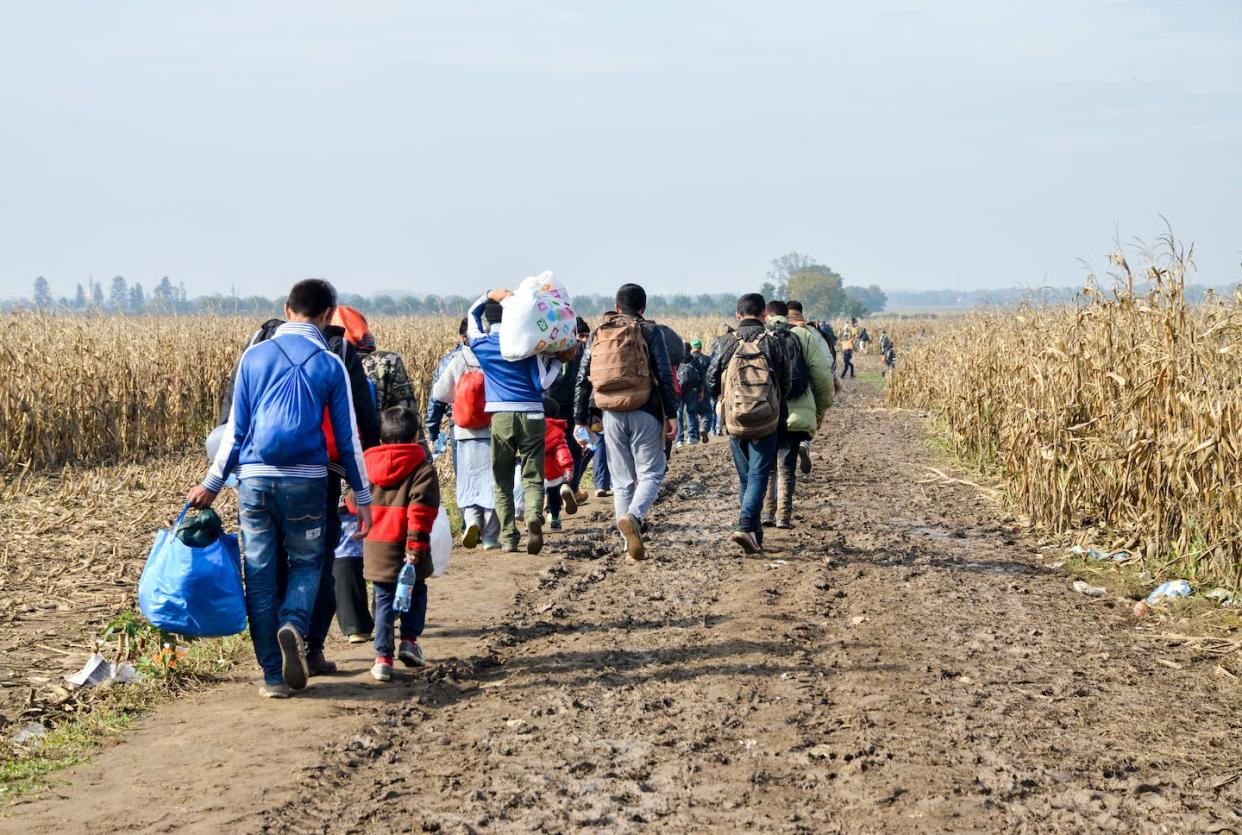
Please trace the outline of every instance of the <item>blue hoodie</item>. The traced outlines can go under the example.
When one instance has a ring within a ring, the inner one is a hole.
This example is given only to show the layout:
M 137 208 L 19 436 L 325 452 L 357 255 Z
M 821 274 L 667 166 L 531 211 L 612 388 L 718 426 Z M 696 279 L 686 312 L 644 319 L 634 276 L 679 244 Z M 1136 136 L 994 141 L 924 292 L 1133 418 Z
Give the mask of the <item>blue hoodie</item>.
M 502 412 L 521 412 L 541 417 L 543 413 L 543 392 L 555 382 L 561 370 L 561 361 L 537 355 L 518 361 L 507 361 L 500 352 L 500 330 L 502 323 L 493 324 L 489 332 L 484 332 L 482 316 L 488 298 L 485 294 L 472 305 L 468 317 L 468 330 L 469 346 L 474 353 L 483 371 L 486 402 L 485 411 L 489 413 Z
M 341 358 L 331 351 L 318 328 L 308 323 L 286 323 L 279 326 L 272 338 L 253 345 L 244 353 L 238 369 L 232 409 L 223 440 L 203 486 L 217 493 L 235 467 L 240 479 L 264 477 L 289 478 L 326 478 L 328 461 L 326 441 L 321 431 L 314 437 L 289 437 L 289 448 L 302 450 L 303 460 L 295 464 L 274 465 L 264 461 L 252 444 L 252 416 L 266 389 L 278 380 L 289 367 L 290 361 L 301 362 L 311 385 L 311 395 L 304 408 L 315 411 L 302 422 L 319 425 L 326 407 L 346 478 L 356 494 L 359 506 L 372 503 L 352 401 L 348 374 Z

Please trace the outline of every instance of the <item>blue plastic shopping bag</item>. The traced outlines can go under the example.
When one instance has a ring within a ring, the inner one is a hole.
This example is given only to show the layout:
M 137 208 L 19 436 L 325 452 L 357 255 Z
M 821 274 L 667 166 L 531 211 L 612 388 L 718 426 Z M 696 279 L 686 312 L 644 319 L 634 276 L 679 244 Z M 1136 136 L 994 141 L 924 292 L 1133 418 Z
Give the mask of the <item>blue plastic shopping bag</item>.
M 159 531 L 139 581 L 138 598 L 140 611 L 152 624 L 162 629 L 189 637 L 215 637 L 236 634 L 244 630 L 247 622 L 238 537 L 224 532 L 216 514 L 209 510 L 187 520 L 188 503 L 175 521 L 172 528 Z

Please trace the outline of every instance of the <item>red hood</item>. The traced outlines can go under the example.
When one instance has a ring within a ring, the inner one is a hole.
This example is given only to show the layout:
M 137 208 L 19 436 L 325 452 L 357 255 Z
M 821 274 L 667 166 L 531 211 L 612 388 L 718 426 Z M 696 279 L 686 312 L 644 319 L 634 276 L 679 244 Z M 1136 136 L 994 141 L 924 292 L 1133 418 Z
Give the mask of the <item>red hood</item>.
M 426 452 L 420 444 L 385 444 L 368 449 L 364 453 L 365 464 L 368 477 L 374 484 L 386 488 L 395 486 L 407 479 L 426 458 Z

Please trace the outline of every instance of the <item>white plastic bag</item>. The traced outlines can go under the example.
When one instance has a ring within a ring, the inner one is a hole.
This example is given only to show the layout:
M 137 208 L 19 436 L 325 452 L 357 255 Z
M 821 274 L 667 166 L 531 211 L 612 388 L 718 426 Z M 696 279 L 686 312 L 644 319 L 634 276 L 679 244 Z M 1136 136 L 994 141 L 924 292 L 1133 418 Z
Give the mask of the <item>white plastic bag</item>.
M 431 576 L 439 577 L 445 574 L 453 541 L 450 522 L 442 504 L 439 509 L 430 534 L 430 548 L 433 571 Z
M 576 339 L 576 315 L 567 291 L 551 272 L 545 271 L 539 275 L 526 278 L 511 296 L 503 300 L 503 327 L 500 333 L 501 354 L 506 360 L 517 361 L 538 354 L 555 354 L 574 346 Z

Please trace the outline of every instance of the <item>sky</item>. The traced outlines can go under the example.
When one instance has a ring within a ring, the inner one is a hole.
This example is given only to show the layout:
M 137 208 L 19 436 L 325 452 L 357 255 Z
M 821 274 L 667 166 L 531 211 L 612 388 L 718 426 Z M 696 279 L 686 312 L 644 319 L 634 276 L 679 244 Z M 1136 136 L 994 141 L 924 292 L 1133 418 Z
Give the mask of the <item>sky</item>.
M 298 278 L 323 275 L 347 292 L 474 293 L 550 269 L 574 292 L 608 292 L 631 280 L 656 293 L 757 290 L 772 258 L 793 250 L 809 254 L 858 284 L 894 289 L 950 289 L 1075 284 L 1084 277 L 1082 258 L 1103 271 L 1115 240 L 1155 240 L 1169 224 L 1196 247 L 1199 284 L 1226 285 L 1242 279 L 1242 6 L 1235 0 L 871 0 L 867 2 L 738 2 L 570 0 L 301 2 L 66 2 L 0 5 L 0 297 L 27 295 L 38 274 L 67 296 L 78 281 L 121 275 L 150 287 L 167 274 L 192 293 L 279 294 Z

